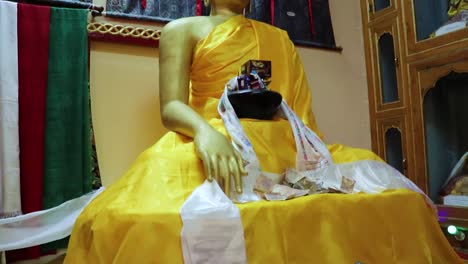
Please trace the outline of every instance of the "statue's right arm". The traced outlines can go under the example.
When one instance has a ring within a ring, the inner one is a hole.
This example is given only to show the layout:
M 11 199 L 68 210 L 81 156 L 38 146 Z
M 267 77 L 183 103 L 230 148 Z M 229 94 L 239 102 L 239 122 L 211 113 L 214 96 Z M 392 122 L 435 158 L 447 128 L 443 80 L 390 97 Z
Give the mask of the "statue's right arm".
M 189 88 L 190 70 L 192 54 L 195 42 L 190 31 L 190 25 L 183 20 L 175 20 L 164 27 L 162 31 L 160 40 L 159 77 L 160 100 L 161 114 L 163 123 L 168 129 L 185 135 L 194 138 L 196 134 L 202 133 L 205 131 L 213 129 L 201 116 L 188 106 Z
M 160 102 L 162 121 L 166 128 L 184 135 L 193 138 L 198 157 L 202 160 L 208 180 L 212 181 L 214 178 L 224 188 L 227 196 L 231 187 L 231 179 L 230 175 L 234 176 L 234 180 L 235 188 L 238 192 L 242 192 L 241 176 L 243 172 L 243 163 L 241 158 L 234 150 L 232 146 L 225 136 L 217 131 L 195 111 L 188 105 L 189 93 L 190 70 L 193 50 L 197 41 L 193 36 L 191 29 L 192 25 L 185 19 L 180 19 L 167 24 L 162 31 L 160 40 L 159 75 Z

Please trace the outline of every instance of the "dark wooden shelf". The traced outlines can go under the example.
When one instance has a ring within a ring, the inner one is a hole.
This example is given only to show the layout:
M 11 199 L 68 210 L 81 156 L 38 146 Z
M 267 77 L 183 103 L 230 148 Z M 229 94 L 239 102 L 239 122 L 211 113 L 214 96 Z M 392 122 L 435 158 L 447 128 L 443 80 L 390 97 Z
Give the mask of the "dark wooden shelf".
M 468 260 L 468 207 L 464 207 L 441 205 L 437 205 L 439 222 L 442 229 L 447 239 L 454 249 L 463 259 Z M 456 226 L 458 230 L 465 233 L 466 237 L 463 241 L 459 241 L 452 235 L 447 232 L 447 227 L 451 225 Z
M 445 227 L 450 225 L 454 225 L 463 229 L 468 230 L 468 207 L 449 206 L 445 205 L 437 205 L 439 221 L 441 225 Z

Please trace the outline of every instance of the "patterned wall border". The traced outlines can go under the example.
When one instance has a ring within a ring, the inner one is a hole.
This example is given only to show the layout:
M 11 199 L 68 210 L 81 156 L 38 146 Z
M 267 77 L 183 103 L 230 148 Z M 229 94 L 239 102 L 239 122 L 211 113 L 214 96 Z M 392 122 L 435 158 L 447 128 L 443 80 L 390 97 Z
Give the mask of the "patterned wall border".
M 152 47 L 159 47 L 159 41 L 161 33 L 160 29 L 145 28 L 128 25 L 123 25 L 101 22 L 90 22 L 87 27 L 90 40 L 134 45 L 138 45 Z M 330 47 L 319 43 L 311 42 L 293 41 L 296 46 L 303 47 L 313 48 L 336 52 L 340 53 L 343 48 L 338 46 L 334 47 Z
M 123 25 L 107 23 L 95 22 L 90 22 L 87 27 L 89 38 L 91 40 L 100 41 L 104 41 L 116 43 L 138 45 L 153 47 L 158 47 L 161 33 L 161 29 L 155 29 L 138 27 L 129 25 Z

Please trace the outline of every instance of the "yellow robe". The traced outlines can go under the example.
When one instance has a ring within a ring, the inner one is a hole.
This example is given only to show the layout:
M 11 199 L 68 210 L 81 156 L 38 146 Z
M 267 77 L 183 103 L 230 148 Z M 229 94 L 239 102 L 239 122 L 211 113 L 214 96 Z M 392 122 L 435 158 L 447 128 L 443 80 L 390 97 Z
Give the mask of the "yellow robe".
M 248 263 L 355 263 L 359 260 L 363 263 L 460 263 L 441 231 L 435 215 L 426 204 L 422 195 L 405 190 L 395 190 L 376 195 L 362 194 L 345 195 L 337 194 L 315 195 L 282 202 L 257 202 L 239 205 L 245 236 Z M 128 172 L 93 201 L 82 213 L 75 224 L 67 254 L 66 263 L 183 263 L 180 236 L 182 224 L 179 212 L 181 206 L 195 188 L 205 180 L 202 164 L 195 154 L 193 140 L 170 131 L 160 141 L 140 155 Z M 304 74 L 302 65 L 293 45 L 284 31 L 268 25 L 236 16 L 218 26 L 196 46 L 191 67 L 191 92 L 189 104 L 214 127 L 226 135 L 223 124 L 217 112 L 217 104 L 226 82 L 238 73 L 239 66 L 250 59 L 272 60 L 273 78 L 270 88 L 281 93 L 288 104 L 306 124 L 318 133 L 317 127 L 310 106 L 311 96 Z M 240 120 L 251 141 L 264 171 L 279 173 L 295 165 L 295 144 L 289 122 L 285 120 L 266 121 Z M 363 159 L 380 159 L 372 152 L 336 145 L 328 146 L 335 162 L 340 163 Z

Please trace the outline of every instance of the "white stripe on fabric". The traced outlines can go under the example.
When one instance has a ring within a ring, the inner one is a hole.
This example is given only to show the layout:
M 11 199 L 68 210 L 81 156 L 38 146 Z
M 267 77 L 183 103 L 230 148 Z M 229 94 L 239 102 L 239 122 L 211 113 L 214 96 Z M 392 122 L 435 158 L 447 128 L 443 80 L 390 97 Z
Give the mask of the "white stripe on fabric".
M 19 140 L 19 127 L 18 80 L 18 49 L 17 26 L 17 4 L 6 1 L 0 1 L 0 101 L 0 215 L 13 215 L 21 213 L 20 182 Z

